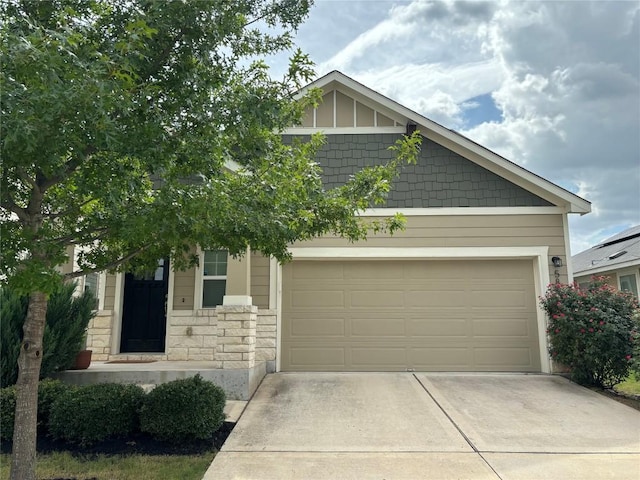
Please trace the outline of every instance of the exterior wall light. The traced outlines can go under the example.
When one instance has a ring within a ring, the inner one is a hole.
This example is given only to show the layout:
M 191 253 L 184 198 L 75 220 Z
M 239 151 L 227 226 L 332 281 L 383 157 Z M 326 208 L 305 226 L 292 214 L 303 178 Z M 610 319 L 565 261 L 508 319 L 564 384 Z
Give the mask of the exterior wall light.
M 563 266 L 563 263 L 561 258 L 557 256 L 555 256 L 551 258 L 552 263 L 555 268 L 559 268 Z

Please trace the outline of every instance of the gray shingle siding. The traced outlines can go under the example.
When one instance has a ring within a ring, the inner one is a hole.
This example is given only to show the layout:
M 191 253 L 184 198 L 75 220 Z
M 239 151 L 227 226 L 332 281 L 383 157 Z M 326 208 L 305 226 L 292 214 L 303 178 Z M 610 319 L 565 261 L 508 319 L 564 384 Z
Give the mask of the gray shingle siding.
M 423 137 L 421 153 L 417 164 L 406 166 L 396 181 L 385 206 L 396 208 L 469 207 L 551 206 L 551 203 L 508 181 L 434 142 Z M 387 149 L 401 136 L 397 134 L 350 134 L 346 135 L 326 135 L 326 143 L 318 153 L 317 160 L 323 169 L 323 179 L 328 189 L 345 183 L 351 174 L 364 167 L 381 164 L 392 158 L 393 153 Z M 284 135 L 284 141 L 290 144 L 292 135 Z

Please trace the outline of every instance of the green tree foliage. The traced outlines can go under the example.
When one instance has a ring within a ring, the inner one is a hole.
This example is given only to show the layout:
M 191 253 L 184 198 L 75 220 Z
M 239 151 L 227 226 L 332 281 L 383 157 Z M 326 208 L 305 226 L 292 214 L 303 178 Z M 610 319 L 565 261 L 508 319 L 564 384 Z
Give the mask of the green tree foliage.
M 638 302 L 634 295 L 629 292 L 619 292 L 608 285 L 603 277 L 594 277 L 586 288 L 582 289 L 575 285 L 551 284 L 542 300 L 541 304 L 549 316 L 548 332 L 550 343 L 550 354 L 554 360 L 570 368 L 572 379 L 581 384 L 610 388 L 626 378 L 633 363 L 633 355 L 639 341 L 637 320 Z
M 66 261 L 69 245 L 78 251 L 78 270 L 65 276 L 70 279 L 98 269 L 144 270 L 169 255 L 175 268 L 184 268 L 196 260 L 188 253 L 195 244 L 205 249 L 226 248 L 232 255 L 245 253 L 247 246 L 286 261 L 288 244 L 332 232 L 356 241 L 372 230 L 401 228 L 400 217 L 370 223 L 354 215 L 359 210 L 384 201 L 401 164 L 415 159 L 419 141 L 418 134 L 396 146 L 396 158 L 386 166 L 362 171 L 342 187 L 325 191 L 314 155 L 322 140 L 316 136 L 307 144 L 282 145 L 280 131 L 299 122 L 304 108 L 321 98 L 316 91 L 296 102 L 293 94 L 312 76 L 311 61 L 292 46 L 292 35 L 308 13 L 310 0 L 209 0 L 191 1 L 143 0 L 6 0 L 0 4 L 0 35 L 1 104 L 0 274 L 12 287 L 30 295 L 19 362 L 16 410 L 12 479 L 32 480 L 35 476 L 36 403 L 47 296 L 63 278 L 57 267 Z M 283 78 L 273 79 L 263 58 L 280 51 L 291 51 L 291 63 Z
M 74 298 L 75 283 L 71 282 L 58 287 L 50 296 L 43 339 L 43 357 L 39 378 L 49 377 L 52 373 L 68 369 L 72 364 L 77 354 L 84 346 L 86 329 L 90 320 L 94 317 L 95 299 L 89 292 Z M 7 286 L 0 289 L 0 303 L 2 307 L 2 320 L 0 324 L 0 345 L 2 349 L 0 376 L 0 386 L 4 387 L 15 384 L 18 376 L 18 358 L 23 334 L 22 327 L 26 317 L 28 297 L 19 295 Z

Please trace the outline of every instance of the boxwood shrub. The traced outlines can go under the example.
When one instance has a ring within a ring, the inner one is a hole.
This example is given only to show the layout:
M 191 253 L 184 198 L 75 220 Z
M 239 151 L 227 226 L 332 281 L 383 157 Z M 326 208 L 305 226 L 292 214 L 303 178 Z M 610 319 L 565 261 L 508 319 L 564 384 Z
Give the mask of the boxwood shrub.
M 192 440 L 210 438 L 212 434 L 220 428 L 224 421 L 224 407 L 226 399 L 224 390 L 211 382 L 202 379 L 199 374 L 191 378 L 177 380 L 160 385 L 147 394 L 140 413 L 140 422 L 141 430 L 150 434 L 157 439 L 176 443 Z
M 49 419 L 49 431 L 54 438 L 85 446 L 111 438 L 128 436 L 138 430 L 138 412 L 143 402 L 144 392 L 140 386 L 109 383 L 82 386 L 62 392 L 52 404 Z
M 46 432 L 48 428 L 50 414 L 53 403 L 64 393 L 77 387 L 73 385 L 66 384 L 59 380 L 51 379 L 44 379 L 39 382 L 38 393 L 38 427 L 41 432 Z

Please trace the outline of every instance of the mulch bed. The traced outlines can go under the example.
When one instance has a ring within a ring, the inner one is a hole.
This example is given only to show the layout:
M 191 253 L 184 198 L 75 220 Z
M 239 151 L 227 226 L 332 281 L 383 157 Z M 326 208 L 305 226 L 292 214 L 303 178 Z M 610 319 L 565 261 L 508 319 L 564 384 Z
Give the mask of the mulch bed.
M 637 410 L 640 410 L 640 398 L 637 396 L 631 396 L 623 394 L 614 390 L 602 390 L 598 389 L 597 392 L 615 400 Z
M 68 452 L 75 456 L 87 458 L 99 455 L 128 455 L 132 454 L 157 455 L 196 455 L 220 450 L 236 423 L 225 422 L 222 426 L 210 439 L 174 444 L 153 439 L 149 435 L 141 433 L 125 438 L 107 440 L 87 447 L 83 447 L 55 440 L 43 435 L 39 436 L 37 443 L 37 451 L 44 454 L 54 452 Z M 2 453 L 11 453 L 11 442 L 3 442 L 0 449 Z

